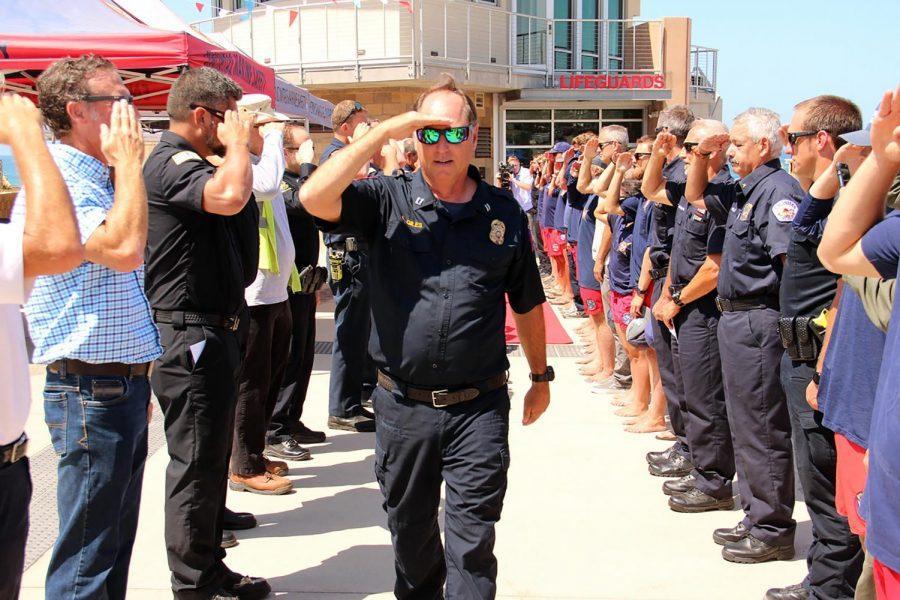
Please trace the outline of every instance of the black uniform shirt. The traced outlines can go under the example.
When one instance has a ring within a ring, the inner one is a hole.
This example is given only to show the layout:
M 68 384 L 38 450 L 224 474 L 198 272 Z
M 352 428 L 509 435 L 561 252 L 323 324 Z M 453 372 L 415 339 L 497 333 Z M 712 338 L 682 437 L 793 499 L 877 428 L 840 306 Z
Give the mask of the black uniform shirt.
M 813 202 L 817 204 L 817 215 L 814 223 L 807 222 L 806 229 L 794 226 L 791 231 L 780 291 L 780 307 L 784 317 L 802 316 L 818 316 L 822 310 L 831 305 L 836 293 L 838 276 L 826 269 L 817 256 L 817 251 L 820 240 L 813 232 L 823 230 L 833 202 L 814 200 L 807 194 L 803 202 L 805 206 Z
M 505 339 L 505 293 L 513 310 L 524 314 L 545 301 L 529 235 L 526 216 L 510 194 L 482 181 L 476 168 L 469 167 L 469 177 L 477 181 L 477 191 L 456 217 L 430 192 L 421 172 L 375 177 L 354 182 L 344 193 L 340 224 L 330 224 L 330 229 L 361 231 L 370 244 L 369 279 L 374 325 L 369 349 L 377 365 L 392 376 L 411 385 L 440 388 L 460 386 L 486 379 L 508 369 Z
M 674 234 L 676 207 L 654 204 L 652 211 L 652 221 L 650 233 L 649 247 L 651 264 L 653 269 L 666 269 L 669 263 Z M 662 173 L 668 183 L 686 183 L 685 164 L 680 156 L 674 159 L 663 168 Z
M 718 223 L 727 222 L 721 267 L 718 282 L 718 295 L 729 299 L 778 295 L 782 272 L 782 255 L 787 253 L 791 224 L 804 194 L 798 182 L 780 167 L 780 162 L 776 159 L 760 166 L 738 182 L 710 183 L 705 195 L 707 209 Z
M 298 194 L 300 189 L 316 167 L 311 164 L 302 164 L 300 175 L 285 171 L 282 186 L 283 197 L 285 202 L 289 228 L 295 249 L 295 264 L 300 271 L 307 266 L 314 266 L 318 264 L 319 250 L 319 233 L 314 219 L 299 202 Z
M 708 255 L 722 253 L 725 230 L 724 224 L 717 223 L 710 215 L 709 211 L 694 207 L 688 203 L 684 196 L 686 183 L 666 182 L 666 191 L 668 198 L 677 208 L 670 267 L 671 280 L 668 284 L 676 289 L 682 288 L 694 278 Z M 720 171 L 711 181 L 718 184 L 733 181 L 727 169 Z
M 149 216 L 147 248 L 145 254 L 146 271 L 145 292 L 153 309 L 202 312 L 228 316 L 236 315 L 244 307 L 244 288 L 254 281 L 257 273 L 259 246 L 259 209 L 252 197 L 238 214 L 231 217 L 206 213 L 202 207 L 203 188 L 214 173 L 215 167 L 201 158 L 186 140 L 168 130 L 162 134 L 160 141 L 147 158 L 143 171 L 148 198 Z

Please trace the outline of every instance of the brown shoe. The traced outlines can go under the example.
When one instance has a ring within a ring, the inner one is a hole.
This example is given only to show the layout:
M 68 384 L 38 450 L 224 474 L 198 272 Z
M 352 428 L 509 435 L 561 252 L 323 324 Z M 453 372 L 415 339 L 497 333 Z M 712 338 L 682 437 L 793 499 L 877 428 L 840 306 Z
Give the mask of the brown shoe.
M 264 457 L 266 472 L 278 476 L 282 476 L 288 473 L 288 466 L 286 462 L 278 460 L 271 460 Z
M 281 495 L 290 492 L 292 488 L 292 483 L 289 479 L 269 473 L 263 473 L 258 475 L 246 476 L 235 474 L 230 474 L 229 489 L 236 491 L 243 491 L 265 495 Z

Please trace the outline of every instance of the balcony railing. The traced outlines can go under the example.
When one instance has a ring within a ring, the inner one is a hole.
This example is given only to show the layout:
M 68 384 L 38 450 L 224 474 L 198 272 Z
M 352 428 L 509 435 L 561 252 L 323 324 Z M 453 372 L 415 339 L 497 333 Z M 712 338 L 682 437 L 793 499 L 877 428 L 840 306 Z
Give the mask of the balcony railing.
M 690 53 L 690 87 L 692 96 L 696 98 L 702 93 L 710 93 L 715 94 L 717 87 L 717 64 L 718 50 L 710 48 L 697 46 L 692 46 Z
M 491 5 L 463 0 L 411 0 L 407 2 L 364 0 L 357 5 L 350 0 L 311 0 L 303 4 L 258 7 L 249 14 L 244 10 L 191 24 L 198 30 L 218 36 L 278 72 L 298 72 L 301 83 L 315 83 L 314 73 L 345 72 L 342 82 L 396 79 L 397 70 L 390 75 L 370 75 L 380 69 L 405 69 L 405 79 L 421 78 L 429 67 L 463 70 L 467 79 L 475 75 L 511 86 L 517 77 L 522 85 L 551 87 L 559 84 L 560 76 L 575 73 L 592 75 L 663 74 L 663 21 L 583 19 L 553 19 L 516 13 Z

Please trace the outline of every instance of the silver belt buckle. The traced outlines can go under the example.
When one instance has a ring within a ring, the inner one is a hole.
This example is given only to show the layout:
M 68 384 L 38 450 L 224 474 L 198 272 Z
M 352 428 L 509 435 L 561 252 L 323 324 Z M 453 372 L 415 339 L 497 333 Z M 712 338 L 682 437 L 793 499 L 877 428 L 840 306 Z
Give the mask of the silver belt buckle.
M 18 441 L 14 443 L 9 455 L 9 464 L 13 464 L 26 455 L 28 444 L 28 438 L 24 436 Z
M 435 390 L 431 392 L 431 397 L 433 406 L 437 408 L 442 408 L 448 406 L 449 404 L 444 402 L 440 402 L 439 398 L 446 398 L 449 394 L 449 389 L 442 389 L 440 390 Z

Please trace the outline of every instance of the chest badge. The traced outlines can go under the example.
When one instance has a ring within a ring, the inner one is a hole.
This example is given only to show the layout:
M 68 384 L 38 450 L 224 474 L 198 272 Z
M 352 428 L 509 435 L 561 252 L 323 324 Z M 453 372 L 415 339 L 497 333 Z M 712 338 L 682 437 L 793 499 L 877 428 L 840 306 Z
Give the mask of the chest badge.
M 497 245 L 502 245 L 504 241 L 506 226 L 501 220 L 496 219 L 492 221 L 489 237 L 492 242 Z
M 751 214 L 754 206 L 751 202 L 744 205 L 744 206 L 740 216 L 740 221 L 747 221 Z

